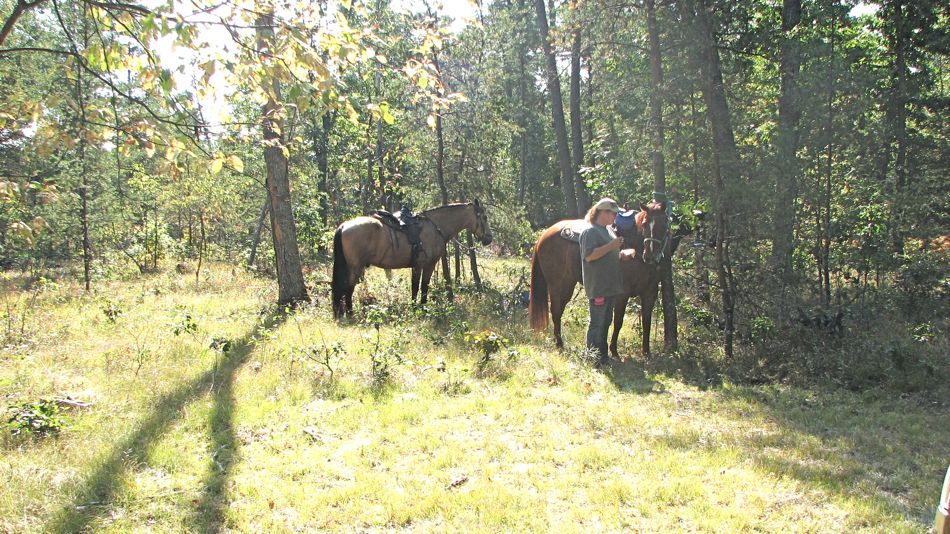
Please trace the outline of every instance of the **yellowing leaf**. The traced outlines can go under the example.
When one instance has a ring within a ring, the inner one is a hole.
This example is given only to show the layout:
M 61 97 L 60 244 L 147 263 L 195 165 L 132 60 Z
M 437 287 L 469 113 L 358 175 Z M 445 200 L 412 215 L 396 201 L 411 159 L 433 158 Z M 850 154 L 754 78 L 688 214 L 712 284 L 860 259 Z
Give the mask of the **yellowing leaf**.
M 389 104 L 384 102 L 380 104 L 379 108 L 381 113 L 382 118 L 386 124 L 390 125 L 394 124 L 395 120 L 393 116 L 390 112 L 390 108 Z
M 21 221 L 15 221 L 9 225 L 9 231 L 14 235 L 26 241 L 27 243 L 32 244 L 33 240 L 33 232 L 30 227 Z
M 242 159 L 236 155 L 231 155 L 229 158 L 229 165 L 235 169 L 239 173 L 244 171 L 244 164 Z
M 39 234 L 45 229 L 50 228 L 45 219 L 39 216 L 37 216 L 31 221 L 30 225 L 34 233 L 35 234 Z
M 212 162 L 211 167 L 211 172 L 213 176 L 217 174 L 223 169 L 224 160 L 219 158 L 215 158 Z

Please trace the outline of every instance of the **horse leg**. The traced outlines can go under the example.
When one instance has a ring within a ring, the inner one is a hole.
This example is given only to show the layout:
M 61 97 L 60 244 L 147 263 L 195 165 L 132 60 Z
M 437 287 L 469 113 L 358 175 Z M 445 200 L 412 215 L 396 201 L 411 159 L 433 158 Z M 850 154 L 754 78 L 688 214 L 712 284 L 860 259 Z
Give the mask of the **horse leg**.
M 651 290 L 647 290 L 644 294 L 641 294 L 641 302 L 642 306 L 641 310 L 642 330 L 642 351 L 644 356 L 650 355 L 650 336 L 652 320 L 652 316 L 654 305 L 657 299 L 657 286 Z
M 573 294 L 574 284 L 570 284 L 570 287 L 565 287 L 561 288 L 560 292 L 554 291 L 550 294 L 552 320 L 554 328 L 555 344 L 558 349 L 563 349 L 564 345 L 561 333 L 561 320 L 567 304 Z M 553 286 L 549 286 L 553 291 Z
M 344 308 L 346 316 L 352 319 L 354 310 L 353 301 L 353 295 L 356 286 L 360 281 L 366 269 L 366 265 L 363 265 L 351 270 L 351 278 L 344 294 Z
M 615 301 L 613 317 L 613 330 L 609 346 L 610 354 L 614 357 L 619 358 L 618 345 L 618 339 L 623 324 L 626 306 L 629 300 L 629 296 L 618 296 Z
M 343 305 L 344 313 L 346 317 L 352 319 L 353 315 L 353 294 L 355 289 L 355 285 L 350 285 L 345 291 L 343 297 Z
M 417 267 L 413 267 L 411 271 L 411 289 L 412 301 L 415 303 L 418 295 L 420 282 L 421 273 L 421 269 Z
M 434 271 L 437 262 L 433 262 L 424 267 L 421 274 L 421 304 L 426 304 L 431 277 Z

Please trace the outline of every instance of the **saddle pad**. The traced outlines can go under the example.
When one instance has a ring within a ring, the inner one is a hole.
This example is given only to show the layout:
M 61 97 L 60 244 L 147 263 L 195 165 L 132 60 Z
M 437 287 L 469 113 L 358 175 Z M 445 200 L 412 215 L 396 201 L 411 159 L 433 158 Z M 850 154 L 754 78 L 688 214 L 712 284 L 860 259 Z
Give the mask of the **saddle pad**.
M 630 228 L 634 225 L 637 212 L 636 210 L 629 210 L 624 212 L 618 213 L 615 219 L 615 225 L 618 229 L 622 230 Z
M 560 234 L 561 237 L 575 243 L 579 243 L 580 236 L 583 231 L 591 227 L 591 224 L 583 220 L 578 220 L 574 221 L 570 221 L 561 229 Z

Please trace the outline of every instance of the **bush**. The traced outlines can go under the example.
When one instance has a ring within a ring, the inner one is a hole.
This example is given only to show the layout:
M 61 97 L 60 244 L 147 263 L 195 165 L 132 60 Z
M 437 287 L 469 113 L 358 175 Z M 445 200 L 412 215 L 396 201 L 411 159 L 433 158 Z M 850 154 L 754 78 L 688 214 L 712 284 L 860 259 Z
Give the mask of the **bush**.
M 9 416 L 6 426 L 10 427 L 12 435 L 18 435 L 23 433 L 41 436 L 58 433 L 63 428 L 64 424 L 58 403 L 52 399 L 45 398 L 37 401 L 27 402 L 17 405 L 11 405 L 6 408 Z

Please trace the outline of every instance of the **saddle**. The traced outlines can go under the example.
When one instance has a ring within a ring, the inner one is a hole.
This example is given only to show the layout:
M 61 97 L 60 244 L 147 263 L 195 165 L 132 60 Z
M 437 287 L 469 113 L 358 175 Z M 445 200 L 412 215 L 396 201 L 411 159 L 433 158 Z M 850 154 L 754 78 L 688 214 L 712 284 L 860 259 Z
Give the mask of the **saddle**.
M 385 224 L 390 227 L 406 234 L 410 245 L 410 266 L 415 266 L 422 248 L 421 234 L 423 215 L 414 214 L 407 206 L 403 205 L 399 211 L 395 213 L 380 209 L 375 211 L 372 215 L 379 219 Z M 398 248 L 398 241 L 396 245 Z
M 585 230 L 591 227 L 591 224 L 583 220 L 579 220 L 575 221 L 572 221 L 560 230 L 560 236 L 563 238 L 575 243 L 579 243 L 581 233 Z

